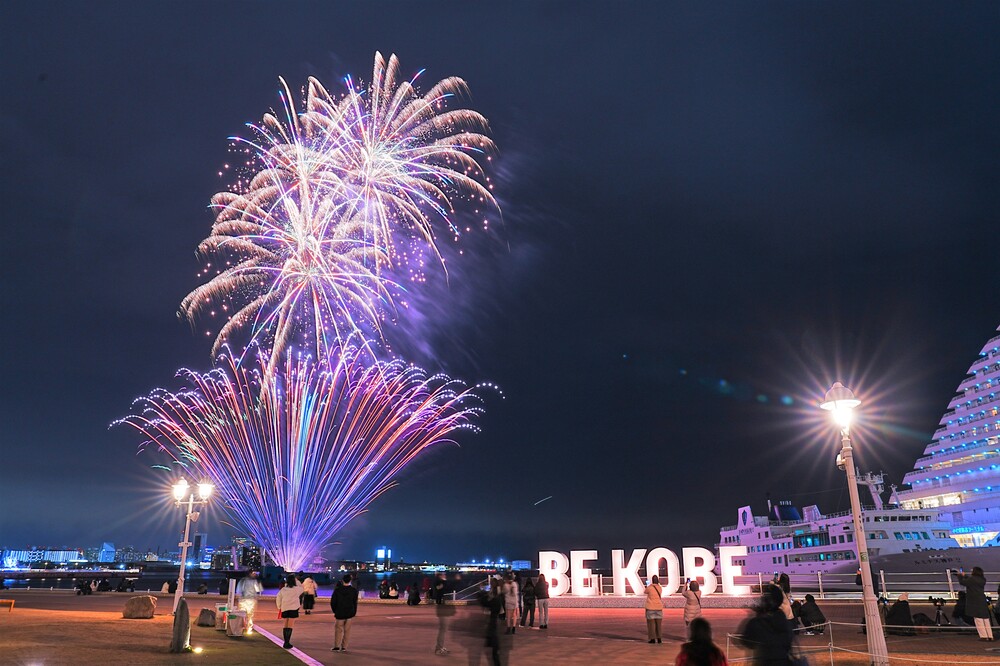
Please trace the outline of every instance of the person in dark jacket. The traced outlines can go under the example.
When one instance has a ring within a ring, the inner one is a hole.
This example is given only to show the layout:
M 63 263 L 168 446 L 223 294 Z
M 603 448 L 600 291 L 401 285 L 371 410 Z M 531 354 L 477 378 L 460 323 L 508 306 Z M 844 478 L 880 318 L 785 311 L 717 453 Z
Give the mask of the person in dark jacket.
M 331 597 L 331 605 L 335 618 L 335 644 L 331 651 L 340 652 L 346 652 L 351 628 L 351 621 L 357 613 L 359 591 L 351 585 L 351 574 L 345 574 L 342 581 L 338 583 Z
M 966 588 L 966 614 L 973 618 L 980 640 L 990 641 L 994 640 L 990 619 L 989 607 L 985 594 L 986 579 L 982 567 L 973 567 L 971 574 L 967 575 L 960 571 L 957 576 L 958 582 Z
M 533 627 L 536 602 L 535 586 L 530 577 L 526 579 L 522 591 L 523 612 L 521 616 L 520 625 L 523 626 Z
M 412 585 L 408 587 L 407 605 L 419 605 L 421 600 L 419 587 L 417 583 L 413 583 Z
M 897 601 L 891 606 L 885 618 L 886 632 L 890 634 L 901 635 L 912 635 L 916 632 L 912 628 L 914 624 L 911 610 L 909 605 L 907 593 L 903 593 L 899 597 Z
M 792 664 L 790 654 L 793 643 L 793 631 L 781 607 L 784 600 L 781 588 L 772 585 L 767 587 L 762 594 L 758 605 L 754 610 L 754 616 L 747 621 L 741 629 L 742 641 L 745 646 L 753 651 L 753 665 L 758 666 L 784 666 Z
M 436 577 L 433 584 L 432 596 L 436 604 L 444 604 L 446 594 L 450 591 L 446 577 L 443 572 L 439 572 Z
M 806 594 L 804 603 L 800 605 L 798 616 L 808 635 L 823 634 L 827 620 L 825 616 L 816 603 L 812 594 Z
M 958 592 L 956 601 L 952 613 L 952 619 L 956 624 L 970 626 L 968 627 L 974 626 L 974 619 L 967 614 L 966 605 L 966 601 L 967 593 L 963 590 Z
M 503 592 L 499 579 L 493 579 L 489 592 L 480 594 L 480 602 L 489 612 L 489 619 L 487 627 L 486 644 L 491 650 L 492 661 L 495 666 L 499 666 L 503 663 L 502 652 L 506 653 L 506 639 L 502 639 L 498 630 L 501 614 L 505 609 Z

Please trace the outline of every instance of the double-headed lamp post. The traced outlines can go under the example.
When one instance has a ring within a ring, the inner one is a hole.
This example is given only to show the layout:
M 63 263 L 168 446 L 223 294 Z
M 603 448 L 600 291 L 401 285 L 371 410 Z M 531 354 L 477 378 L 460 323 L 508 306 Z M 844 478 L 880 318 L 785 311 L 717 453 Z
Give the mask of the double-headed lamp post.
M 191 523 L 198 521 L 199 513 L 194 510 L 196 505 L 206 504 L 214 489 L 213 484 L 205 482 L 197 484 L 197 500 L 195 488 L 190 487 L 186 479 L 182 478 L 172 487 L 173 494 L 176 504 L 186 509 L 186 517 L 183 541 L 178 544 L 181 548 L 181 556 L 179 573 L 173 606 L 175 614 L 184 592 L 185 572 L 186 560 L 188 547 L 193 544 L 189 541 Z
M 850 424 L 853 410 L 861 404 L 852 391 L 840 382 L 836 382 L 826 393 L 821 408 L 832 412 L 835 422 L 840 426 L 842 447 L 840 458 L 847 475 L 852 512 L 854 539 L 857 550 L 862 582 L 862 590 L 868 647 L 873 666 L 889 666 L 888 652 L 873 585 L 872 572 L 869 563 L 866 535 L 862 519 L 862 514 L 850 435 Z

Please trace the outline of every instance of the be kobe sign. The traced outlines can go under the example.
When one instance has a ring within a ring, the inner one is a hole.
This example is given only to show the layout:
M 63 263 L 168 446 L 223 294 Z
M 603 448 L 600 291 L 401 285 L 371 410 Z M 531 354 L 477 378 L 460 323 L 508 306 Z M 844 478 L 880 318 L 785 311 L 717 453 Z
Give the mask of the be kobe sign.
M 664 594 L 673 594 L 681 586 L 681 561 L 675 553 L 667 548 L 658 547 L 650 550 L 634 549 L 626 562 L 624 550 L 612 550 L 613 595 L 643 594 L 644 584 L 638 573 L 643 564 L 647 580 L 658 574 Z M 712 551 L 699 547 L 686 547 L 682 549 L 684 578 L 700 581 L 701 595 L 711 595 L 718 591 L 721 577 L 721 592 L 728 595 L 746 595 L 751 593 L 751 586 L 735 584 L 735 578 L 742 575 L 742 566 L 733 563 L 734 558 L 747 556 L 746 546 L 721 546 L 718 561 Z M 596 550 L 573 550 L 568 555 L 555 551 L 539 551 L 539 573 L 544 575 L 550 586 L 550 596 L 555 597 L 569 593 L 578 596 L 592 596 L 600 594 L 595 576 L 588 564 L 596 560 L 598 555 Z M 714 572 L 717 563 L 719 567 L 719 576 Z

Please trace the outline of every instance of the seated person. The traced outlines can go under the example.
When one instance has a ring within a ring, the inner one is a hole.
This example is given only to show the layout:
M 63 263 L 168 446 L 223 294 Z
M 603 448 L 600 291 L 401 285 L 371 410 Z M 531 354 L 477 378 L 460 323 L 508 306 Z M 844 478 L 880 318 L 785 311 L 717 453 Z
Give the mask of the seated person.
M 388 598 L 393 599 L 399 599 L 399 591 L 397 586 L 395 582 L 391 582 L 389 586 L 388 593 Z
M 958 592 L 958 595 L 952 613 L 952 618 L 955 624 L 959 626 L 965 625 L 970 626 L 974 626 L 974 619 L 970 616 L 967 615 L 966 606 L 966 591 L 963 590 Z
M 824 633 L 825 626 L 827 619 L 816 603 L 812 594 L 806 594 L 804 603 L 801 604 L 798 615 L 799 619 L 806 630 L 805 633 L 809 635 L 820 634 Z
M 912 628 L 914 624 L 908 600 L 908 594 L 904 592 L 888 611 L 886 618 L 886 630 L 888 634 L 905 635 L 911 635 L 915 633 Z
M 407 605 L 419 605 L 421 600 L 420 591 L 417 584 L 415 583 L 410 586 L 408 592 Z
M 208 588 L 207 584 L 203 583 L 198 586 L 197 594 L 202 595 L 206 595 L 208 592 Z

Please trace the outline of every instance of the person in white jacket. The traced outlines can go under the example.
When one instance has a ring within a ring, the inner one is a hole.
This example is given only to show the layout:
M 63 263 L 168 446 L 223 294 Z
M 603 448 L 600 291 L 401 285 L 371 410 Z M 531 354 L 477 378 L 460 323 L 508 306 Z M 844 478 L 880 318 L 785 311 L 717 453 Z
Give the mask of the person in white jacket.
M 276 597 L 276 604 L 282 617 L 285 621 L 283 632 L 284 641 L 283 648 L 288 649 L 293 647 L 290 641 L 293 629 L 294 620 L 299 616 L 300 602 L 300 596 L 303 592 L 303 588 L 298 582 L 294 574 L 288 574 L 284 588 L 280 589 Z
M 257 575 L 257 571 L 250 571 L 248 575 L 241 579 L 237 587 L 237 591 L 240 596 L 239 608 L 246 613 L 246 635 L 252 634 L 257 600 L 262 591 L 262 587 Z

